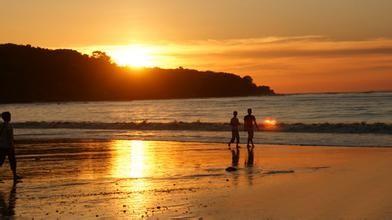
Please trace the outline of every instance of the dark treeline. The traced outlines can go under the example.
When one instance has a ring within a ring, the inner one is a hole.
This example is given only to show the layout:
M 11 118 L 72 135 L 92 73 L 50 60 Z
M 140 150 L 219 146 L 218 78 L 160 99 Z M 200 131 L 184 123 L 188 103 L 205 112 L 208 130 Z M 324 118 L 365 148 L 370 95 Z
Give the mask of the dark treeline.
M 74 50 L 62 49 L 54 50 L 11 44 L 1 44 L 0 49 L 0 74 L 1 78 L 0 97 L 0 102 L 40 102 L 63 101 L 104 101 L 149 99 L 212 97 L 246 96 L 255 95 L 271 95 L 275 93 L 267 86 L 257 86 L 249 76 L 241 77 L 233 74 L 208 71 L 204 72 L 182 68 L 174 69 L 147 68 L 135 69 L 120 67 L 110 61 L 110 57 L 101 52 L 94 52 L 91 56 L 82 54 Z

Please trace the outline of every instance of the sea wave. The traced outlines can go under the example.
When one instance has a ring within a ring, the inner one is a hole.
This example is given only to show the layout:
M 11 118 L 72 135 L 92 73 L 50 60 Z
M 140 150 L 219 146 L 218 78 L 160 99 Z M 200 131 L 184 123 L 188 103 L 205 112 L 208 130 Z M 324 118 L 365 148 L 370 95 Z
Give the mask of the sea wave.
M 229 131 L 230 127 L 228 123 L 198 122 L 178 122 L 176 121 L 167 123 L 151 122 L 117 122 L 113 123 L 95 122 L 69 122 L 63 121 L 47 122 L 43 121 L 41 122 L 20 122 L 14 123 L 14 128 L 43 129 L 99 129 L 122 130 L 172 130 L 195 131 Z M 392 123 L 371 123 L 361 122 L 359 123 L 315 123 L 311 124 L 303 123 L 278 123 L 274 125 L 263 124 L 259 125 L 259 131 L 276 132 L 295 132 L 318 133 L 348 133 L 381 134 L 392 134 Z

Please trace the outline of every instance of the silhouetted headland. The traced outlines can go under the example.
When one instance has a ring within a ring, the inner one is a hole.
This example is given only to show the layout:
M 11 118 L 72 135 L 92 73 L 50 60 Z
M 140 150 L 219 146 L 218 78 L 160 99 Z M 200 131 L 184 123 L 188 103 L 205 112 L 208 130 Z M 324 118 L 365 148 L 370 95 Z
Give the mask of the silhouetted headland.
M 117 66 L 104 52 L 97 51 L 90 55 L 82 54 L 74 50 L 64 49 L 53 50 L 34 47 L 29 45 L 1 44 L 0 49 L 0 73 L 2 85 L 0 89 L 1 96 L 0 103 L 13 102 L 47 102 L 70 101 L 115 101 L 145 99 L 195 98 L 212 97 L 252 96 L 261 95 L 275 95 L 274 91 L 267 86 L 259 86 L 255 84 L 250 76 L 241 77 L 234 74 L 220 72 L 202 71 L 181 68 L 173 69 L 149 68 L 135 69 Z

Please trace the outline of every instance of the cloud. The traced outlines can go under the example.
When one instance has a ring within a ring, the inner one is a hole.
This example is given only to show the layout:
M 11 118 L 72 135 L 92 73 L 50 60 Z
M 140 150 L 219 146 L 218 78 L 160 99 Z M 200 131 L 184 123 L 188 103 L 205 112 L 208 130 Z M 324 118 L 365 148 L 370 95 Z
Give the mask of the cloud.
M 383 40 L 351 41 L 338 41 L 328 40 L 327 38 L 310 36 L 302 36 L 304 37 L 282 38 L 243 39 L 236 40 L 214 41 L 195 42 L 189 44 L 177 45 L 173 46 L 179 50 L 167 51 L 167 53 L 162 55 L 186 58 L 210 57 L 234 59 L 239 58 L 272 58 L 295 57 L 330 57 L 378 55 L 392 55 L 392 40 L 385 39 Z

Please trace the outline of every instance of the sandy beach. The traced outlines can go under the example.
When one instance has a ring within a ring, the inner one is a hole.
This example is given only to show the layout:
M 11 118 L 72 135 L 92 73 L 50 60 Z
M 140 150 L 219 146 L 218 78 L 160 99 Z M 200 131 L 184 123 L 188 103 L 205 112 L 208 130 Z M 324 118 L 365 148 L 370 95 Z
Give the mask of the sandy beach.
M 0 32 L 0 220 L 114 219 L 277 220 L 392 220 L 392 12 L 392 0 L 302 1 L 282 0 L 212 1 L 159 0 L 67 1 L 32 0 L 28 1 L 1 1 Z
M 392 193 L 390 189 L 392 179 L 389 169 L 392 165 L 392 149 L 385 148 L 328 147 L 308 146 L 258 145 L 255 150 L 255 165 L 250 168 L 245 167 L 246 149 L 241 147 L 239 171 L 226 172 L 225 168 L 231 165 L 231 153 L 224 144 L 124 140 L 97 141 L 78 140 L 59 141 L 24 141 L 17 144 L 18 171 L 24 177 L 23 181 L 13 186 L 9 169 L 7 164 L 1 168 L 0 201 L 2 216 L 13 215 L 18 219 L 132 218 L 163 219 L 174 218 L 217 219 L 392 219 Z

